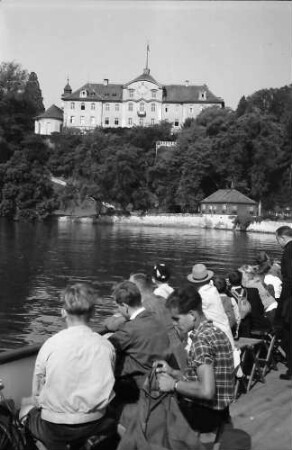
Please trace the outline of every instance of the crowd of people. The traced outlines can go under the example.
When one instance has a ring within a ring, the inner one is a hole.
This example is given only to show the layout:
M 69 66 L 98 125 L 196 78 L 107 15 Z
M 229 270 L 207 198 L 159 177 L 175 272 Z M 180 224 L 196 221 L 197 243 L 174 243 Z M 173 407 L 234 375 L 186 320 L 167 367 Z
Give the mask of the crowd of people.
M 97 295 L 89 286 L 79 283 L 67 287 L 62 295 L 62 315 L 68 327 L 47 340 L 40 349 L 36 360 L 32 386 L 32 397 L 23 401 L 22 413 L 26 427 L 34 437 L 45 445 L 48 450 L 66 450 L 68 443 L 77 448 L 89 436 L 107 432 L 120 423 L 120 429 L 125 430 L 137 415 L 137 407 L 143 383 L 151 370 L 155 369 L 158 389 L 164 393 L 175 393 L 181 410 L 191 428 L 200 432 L 210 432 L 223 421 L 230 422 L 229 405 L 233 401 L 236 370 L 240 360 L 236 344 L 238 338 L 251 336 L 254 330 L 278 332 L 287 356 L 287 372 L 281 375 L 280 379 L 291 380 L 291 367 L 290 330 L 292 295 L 292 228 L 285 226 L 279 228 L 276 233 L 277 242 L 284 248 L 281 264 L 272 260 L 267 253 L 262 251 L 255 255 L 254 265 L 244 265 L 230 272 L 223 277 L 217 275 L 203 263 L 198 262 L 194 264 L 183 285 L 174 289 L 171 285 L 169 268 L 164 263 L 156 264 L 151 274 L 139 272 L 130 275 L 128 279 L 118 284 L 113 291 L 113 298 L 117 306 L 117 313 L 105 320 L 103 333 L 96 333 L 88 326 L 93 313 Z

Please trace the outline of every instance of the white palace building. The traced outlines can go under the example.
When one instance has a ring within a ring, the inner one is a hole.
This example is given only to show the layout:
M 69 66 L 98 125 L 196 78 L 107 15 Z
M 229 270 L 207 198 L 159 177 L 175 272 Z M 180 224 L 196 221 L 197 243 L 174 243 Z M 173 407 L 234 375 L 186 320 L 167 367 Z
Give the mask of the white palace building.
M 62 96 L 63 109 L 54 105 L 35 119 L 35 134 L 50 134 L 55 131 L 60 132 L 63 127 L 79 129 L 83 131 L 93 129 L 97 127 L 119 127 L 150 126 L 165 121 L 172 123 L 173 129 L 178 130 L 183 124 L 187 118 L 195 118 L 204 108 L 212 106 L 224 107 L 224 100 L 214 95 L 206 85 L 192 85 L 187 81 L 183 84 L 171 84 L 167 85 L 159 83 L 150 73 L 148 66 L 148 52 L 146 66 L 142 74 L 125 84 L 111 83 L 109 79 L 104 79 L 103 83 L 87 83 L 75 91 L 72 90 L 68 80 Z

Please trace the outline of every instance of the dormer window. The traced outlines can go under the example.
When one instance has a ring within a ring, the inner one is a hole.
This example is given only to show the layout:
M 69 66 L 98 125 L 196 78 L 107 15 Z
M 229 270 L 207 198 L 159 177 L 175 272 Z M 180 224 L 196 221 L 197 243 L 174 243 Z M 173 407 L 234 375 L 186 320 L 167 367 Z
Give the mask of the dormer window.
M 83 101 L 81 104 L 81 110 L 85 110 L 85 104 Z
M 90 95 L 92 96 L 90 97 L 94 97 L 96 95 L 95 91 L 92 91 Z
M 132 98 L 134 97 L 134 89 L 129 89 L 129 97 Z
M 206 93 L 207 95 L 206 91 L 200 91 L 199 96 L 199 100 L 206 100 Z
M 84 97 L 82 98 L 87 97 L 87 91 L 86 90 L 82 90 L 80 93 L 80 97 Z

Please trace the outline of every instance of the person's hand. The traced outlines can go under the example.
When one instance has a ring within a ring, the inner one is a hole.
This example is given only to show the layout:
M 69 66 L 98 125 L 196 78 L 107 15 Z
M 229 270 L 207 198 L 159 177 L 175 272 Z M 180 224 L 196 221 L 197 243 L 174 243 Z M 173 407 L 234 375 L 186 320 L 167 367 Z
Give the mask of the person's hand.
M 114 315 L 105 319 L 103 323 L 106 330 L 114 332 L 118 330 L 120 326 L 126 322 L 127 321 L 125 317 L 120 314 L 118 315 Z
M 154 362 L 153 366 L 156 370 L 154 371 L 158 374 L 159 373 L 166 373 L 170 374 L 172 370 L 166 361 L 162 360 L 158 360 Z
M 166 373 L 160 373 L 157 377 L 157 381 L 159 389 L 162 392 L 170 392 L 174 391 L 174 385 L 175 387 L 176 380 Z

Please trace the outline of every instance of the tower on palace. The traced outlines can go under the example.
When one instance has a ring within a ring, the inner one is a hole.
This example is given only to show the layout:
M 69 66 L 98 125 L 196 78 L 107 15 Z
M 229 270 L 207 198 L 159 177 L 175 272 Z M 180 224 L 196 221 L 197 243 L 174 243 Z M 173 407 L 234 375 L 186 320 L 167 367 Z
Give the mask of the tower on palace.
M 63 108 L 63 127 L 85 130 L 93 129 L 98 126 L 103 128 L 112 127 L 150 126 L 165 121 L 172 123 L 173 129 L 178 130 L 183 124 L 187 118 L 195 118 L 204 108 L 216 105 L 220 107 L 224 107 L 223 99 L 214 95 L 206 85 L 192 85 L 187 81 L 183 84 L 172 84 L 166 85 L 159 82 L 151 75 L 148 65 L 148 46 L 147 49 L 146 67 L 140 75 L 125 84 L 111 83 L 109 79 L 104 79 L 102 83 L 87 83 L 73 92 L 68 79 L 62 96 Z

